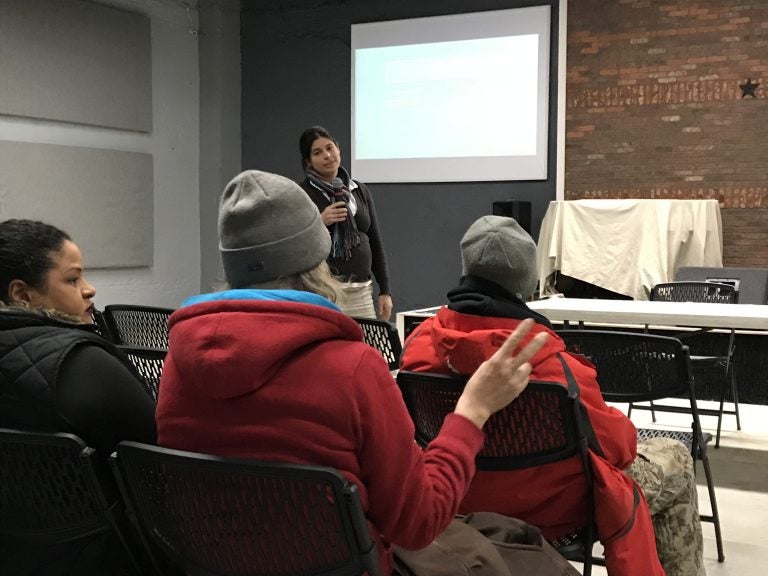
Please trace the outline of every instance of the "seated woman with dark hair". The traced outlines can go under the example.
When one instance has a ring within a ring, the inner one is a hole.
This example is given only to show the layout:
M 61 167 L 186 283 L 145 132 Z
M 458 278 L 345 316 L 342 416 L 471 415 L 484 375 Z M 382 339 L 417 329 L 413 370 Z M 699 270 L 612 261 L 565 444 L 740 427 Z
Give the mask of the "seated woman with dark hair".
M 91 326 L 95 291 L 83 275 L 84 264 L 80 250 L 66 233 L 51 225 L 31 220 L 7 220 L 0 223 L 0 394 L 0 427 L 41 432 L 64 432 L 76 434 L 106 459 L 120 440 L 154 443 L 156 439 L 153 402 L 132 366 L 114 346 L 96 334 Z M 0 552 L 0 574 L 52 576 L 133 574 L 128 559 L 116 539 L 110 535 L 99 536 L 43 548 L 3 543 Z

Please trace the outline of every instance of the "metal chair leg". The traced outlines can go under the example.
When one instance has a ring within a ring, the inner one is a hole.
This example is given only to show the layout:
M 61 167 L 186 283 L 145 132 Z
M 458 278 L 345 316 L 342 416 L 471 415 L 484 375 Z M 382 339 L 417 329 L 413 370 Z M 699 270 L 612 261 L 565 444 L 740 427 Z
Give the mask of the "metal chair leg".
M 727 367 L 725 377 L 721 385 L 720 397 L 719 410 L 717 422 L 717 429 L 715 443 L 715 448 L 719 450 L 720 444 L 721 430 L 723 417 L 724 413 L 724 407 L 726 398 L 727 378 Z
M 721 425 L 724 414 L 724 407 L 726 399 L 727 388 L 730 387 L 731 395 L 734 406 L 734 414 L 736 418 L 737 431 L 741 431 L 740 417 L 738 401 L 738 392 L 736 387 L 735 372 L 732 362 L 726 360 L 724 379 L 721 388 L 720 402 L 718 420 L 715 448 L 720 448 Z
M 718 562 L 723 563 L 725 558 L 724 554 L 719 512 L 716 499 L 714 482 L 711 471 L 707 450 L 707 446 L 704 441 L 703 432 L 694 419 L 692 427 L 693 434 L 692 437 L 691 454 L 693 458 L 694 478 L 696 475 L 696 461 L 700 460 L 704 469 L 710 503 L 711 515 L 700 514 L 700 520 L 713 523 L 715 531 L 716 544 L 718 555 Z
M 718 562 L 721 563 L 725 560 L 719 513 L 715 493 L 714 482 L 712 476 L 708 457 L 705 450 L 701 458 L 705 473 L 711 508 L 712 516 L 700 515 L 701 520 L 710 522 L 714 524 L 716 542 L 718 557 Z
M 737 430 L 741 430 L 739 407 L 738 392 L 737 385 L 735 377 L 735 369 L 732 362 L 730 362 L 728 367 L 730 374 L 730 378 L 731 392 L 733 400 L 737 426 Z

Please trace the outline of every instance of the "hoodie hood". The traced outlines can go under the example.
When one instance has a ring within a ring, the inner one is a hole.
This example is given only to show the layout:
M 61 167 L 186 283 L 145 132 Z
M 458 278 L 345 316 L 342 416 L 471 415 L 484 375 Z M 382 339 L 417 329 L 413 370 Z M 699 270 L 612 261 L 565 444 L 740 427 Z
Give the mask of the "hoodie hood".
M 538 333 L 545 332 L 549 334 L 548 340 L 532 359 L 533 365 L 564 350 L 565 344 L 554 332 L 548 319 L 532 310 L 520 299 L 498 284 L 485 279 L 469 275 L 461 278 L 460 285 L 447 293 L 449 303 L 447 307 L 440 310 L 433 321 L 430 334 L 432 347 L 438 361 L 452 372 L 464 374 L 471 374 L 502 345 L 511 333 L 523 320 L 530 318 L 536 322 L 523 342 L 523 346 Z
M 434 318 L 431 334 L 433 347 L 440 362 L 453 372 L 463 374 L 472 374 L 494 351 L 500 347 L 522 320 L 518 319 L 479 316 L 461 313 L 443 307 Z M 537 333 L 544 332 L 549 334 L 547 341 L 531 360 L 531 365 L 537 365 L 547 358 L 565 350 L 564 342 L 546 325 L 535 323 L 523 341 L 522 346 L 526 345 Z
M 302 353 L 304 349 L 331 340 L 362 341 L 362 332 L 356 321 L 342 313 L 328 300 L 311 293 L 289 290 L 232 290 L 225 292 L 195 297 L 186 301 L 185 306 L 173 313 L 169 320 L 169 350 L 167 358 L 180 379 L 197 387 L 203 395 L 219 399 L 232 398 L 255 391 L 265 384 L 283 365 Z

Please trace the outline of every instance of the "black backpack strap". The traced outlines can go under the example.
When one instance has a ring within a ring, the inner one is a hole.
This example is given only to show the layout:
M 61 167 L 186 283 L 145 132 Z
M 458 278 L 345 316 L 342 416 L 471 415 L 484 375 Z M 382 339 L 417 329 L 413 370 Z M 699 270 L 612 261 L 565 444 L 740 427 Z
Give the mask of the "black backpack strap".
M 586 408 L 580 400 L 580 390 L 575 378 L 570 368 L 561 353 L 556 354 L 562 366 L 566 381 L 568 390 L 570 395 L 575 398 L 580 411 L 582 423 L 589 447 L 592 451 L 601 457 L 606 458 L 603 452 L 593 428 Z

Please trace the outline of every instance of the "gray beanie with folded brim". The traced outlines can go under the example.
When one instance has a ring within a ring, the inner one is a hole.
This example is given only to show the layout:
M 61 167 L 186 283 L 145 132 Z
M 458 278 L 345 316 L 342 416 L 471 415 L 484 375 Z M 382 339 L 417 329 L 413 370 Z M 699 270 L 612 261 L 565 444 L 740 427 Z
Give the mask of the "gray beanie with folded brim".
M 494 282 L 509 292 L 524 300 L 534 293 L 538 281 L 536 267 L 536 244 L 530 236 L 513 218 L 498 216 L 483 216 L 472 224 L 461 240 L 462 275 L 473 275 Z
M 316 206 L 298 185 L 288 178 L 265 172 L 250 170 L 238 175 L 226 186 L 220 200 L 218 225 L 219 229 L 219 247 L 227 283 L 234 288 L 245 287 L 300 273 L 312 269 L 328 257 L 331 245 L 331 238 Z

